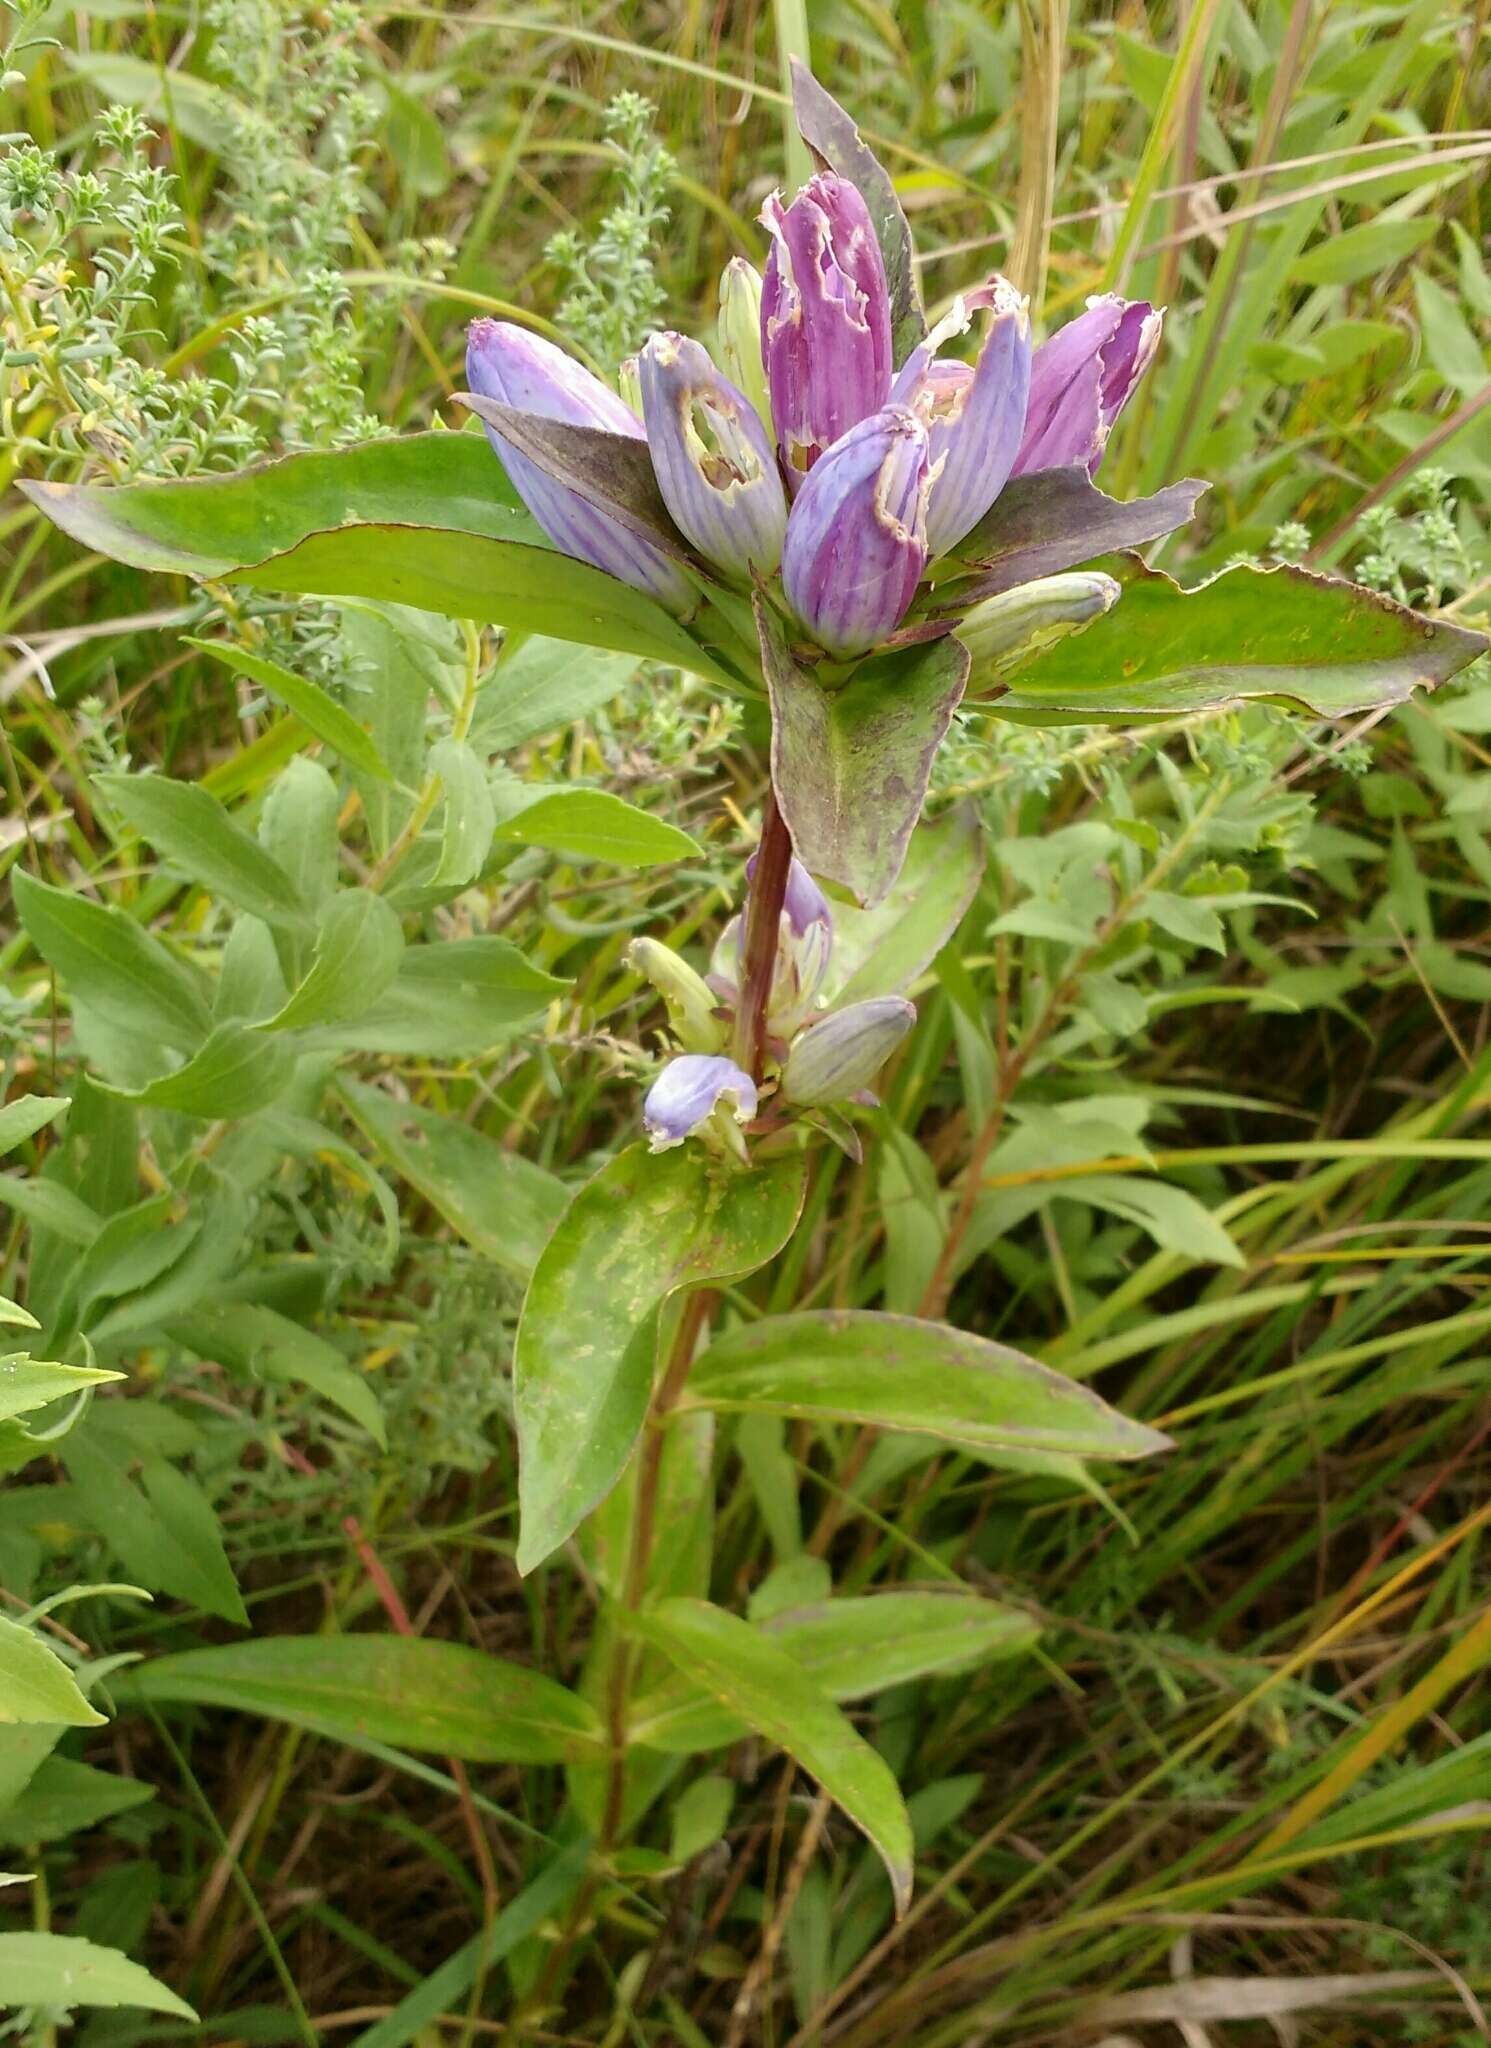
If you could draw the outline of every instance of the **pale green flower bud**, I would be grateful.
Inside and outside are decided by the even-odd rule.
[[[717,335],[717,356],[722,371],[750,402],[771,436],[772,417],[762,352],[761,323],[762,277],[750,263],[739,257],[732,258],[721,275]]]
[[[916,1021],[915,1007],[903,997],[866,998],[820,1018],[799,1033],[790,1047],[782,1074],[782,1091],[787,1100],[806,1106],[819,1106],[849,1100],[874,1102],[870,1089],[878,1073]]]
[[[715,1054],[724,1045],[728,1031],[725,1022],[715,1015],[719,1001],[703,978],[673,949],[649,937],[633,939],[627,950],[627,963],[653,986],[664,1000],[673,1033],[686,1053]]]
[[[1112,578],[1097,571],[1066,573],[1025,583],[973,606],[956,630],[973,657],[968,695],[974,696],[1063,638],[1080,631],[1111,609],[1121,595],[1121,586]]]
[[[619,394],[624,404],[640,417],[642,409],[640,376],[638,356],[632,355],[624,359],[620,364],[617,375]]]

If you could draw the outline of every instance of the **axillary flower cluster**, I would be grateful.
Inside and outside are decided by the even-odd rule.
[[[793,859],[788,874],[766,1014],[766,1068],[783,1106],[821,1111],[843,1103],[875,1104],[870,1084],[915,1021],[915,1007],[901,996],[874,997],[822,1012],[817,1007],[834,946],[830,904],[804,867]],[[662,994],[672,1030],[684,1052],[667,1063],[645,1099],[643,1117],[652,1150],[663,1151],[695,1135],[744,1159],[745,1147],[739,1128],[757,1118],[764,1090],[724,1049],[731,1039],[742,990],[743,916],[734,916],[716,944],[707,980],[670,948],[652,939],[638,939],[628,950],[629,963]]]
[[[783,620],[796,656],[825,671],[950,627],[907,618],[930,573],[981,522],[1012,476],[1076,466],[1095,472],[1115,421],[1155,353],[1162,314],[1107,294],[1036,349],[1026,299],[999,274],[957,299],[896,365],[886,264],[866,200],[855,183],[824,169],[787,204],[774,194],[760,216],[771,242],[764,276],[739,258],[723,274],[715,351],[674,331],[653,334],[613,389],[550,342],[513,323],[480,319],[470,329],[467,370],[472,393],[496,406],[485,427],[514,487],[553,545],[643,592],[686,619],[713,585],[753,594]],[[719,940],[708,981],[664,945],[638,940],[631,961],[663,994],[680,1048],[647,1095],[643,1119],[655,1150],[695,1136],[743,1157],[742,1125],[757,1120],[769,1091],[774,1107],[823,1115],[835,1104],[868,1100],[871,1081],[916,1019],[912,1004],[897,995],[819,1011],[834,936],[828,901],[805,868],[792,861],[756,1072],[739,1063],[743,927],[736,917]],[[1083,627],[1117,600],[1118,583],[1094,571],[1048,576],[974,605],[955,623],[977,669],[997,676],[1006,657]],[[660,500],[675,530],[656,545],[638,519],[615,516],[603,492],[581,492],[515,441],[518,414],[645,443]],[[947,351],[978,321],[983,335],[971,362]]]

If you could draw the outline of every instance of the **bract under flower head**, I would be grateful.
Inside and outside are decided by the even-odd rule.
[[[468,332],[467,377],[472,392],[540,417],[644,439],[642,423],[615,393],[552,343],[513,323],[478,319]],[[574,491],[554,480],[489,425],[484,428],[515,489],[540,527],[557,548],[647,593],[680,614],[692,608],[697,593],[677,562]]]
[[[866,204],[855,186],[825,171],[812,178],[786,208],[777,194],[768,199],[760,217],[772,238],[761,301],[761,346],[773,420],[789,488],[795,491],[821,454],[850,429],[887,402],[892,374],[891,315],[883,260]]]

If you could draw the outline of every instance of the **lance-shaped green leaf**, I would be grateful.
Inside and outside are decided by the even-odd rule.
[[[8,1152],[57,1119],[69,1105],[69,1098],[57,1096],[24,1095],[0,1106],[0,1156]]]
[[[102,1725],[106,1718],[87,1703],[68,1668],[32,1630],[8,1618],[0,1617],[0,1725],[31,1723],[89,1726]]]
[[[351,765],[381,783],[393,779],[375,744],[355,718],[320,686],[273,661],[229,642],[198,639],[183,635],[186,644],[224,663],[228,668],[256,683],[295,715],[308,730]]]
[[[1290,566],[1261,570],[1243,565],[1188,592],[1165,575],[1137,568],[1112,611],[1018,670],[1005,694],[988,708],[1026,724],[1103,723],[1179,715],[1255,698],[1296,705],[1325,718],[1399,704],[1418,686],[1433,688],[1469,664],[1487,648],[1486,636],[1420,614],[1353,584]]]
[[[624,1468],[642,1427],[654,1376],[657,1311],[678,1288],[743,1277],[772,1259],[787,1241],[798,1219],[805,1185],[805,1161],[799,1154],[747,1172],[731,1171],[694,1144],[655,1157],[639,1144],[621,1153],[580,1190],[541,1254],[524,1305],[515,1348],[514,1397],[519,1442],[521,1523],[516,1563],[526,1573],[547,1558],[609,1492]]]
[[[686,563],[692,557],[661,496],[646,440],[529,412],[471,392],[456,393],[456,401],[471,410],[539,468],[631,532]]]
[[[911,1893],[913,1848],[910,1821],[895,1778],[888,1765],[787,1649],[750,1623],[702,1600],[673,1597],[636,1617],[632,1625],[643,1638],[666,1655],[679,1672],[728,1709],[740,1722],[793,1756],[868,1837],[885,1862],[899,1914],[905,1912]]]
[[[69,992],[114,1027],[182,1051],[191,1052],[209,1032],[212,1019],[195,977],[177,961],[165,945],[117,907],[93,902],[79,894],[50,886],[22,871],[14,876],[13,891],[21,922],[38,953],[61,977]]]
[[[298,1054],[295,1043],[251,1029],[233,1019],[217,1025],[196,1053],[180,1067],[137,1088],[127,1089],[96,1080],[94,1085],[125,1100],[213,1120],[246,1117],[274,1102],[287,1090],[294,1076]]]
[[[652,600],[589,565],[555,552],[514,492],[482,436],[433,432],[377,441],[344,450],[293,455],[225,477],[112,487],[31,482],[23,487],[34,504],[83,545],[134,566],[299,595],[372,598],[645,656],[721,681],[727,678],[680,624]]]
[[[1091,1389],[1064,1377],[1014,1349],[943,1324],[870,1311],[804,1311],[761,1319],[718,1336],[696,1364],[679,1406],[787,1414],[820,1420],[868,1423],[977,1447],[1002,1446],[1067,1453],[1077,1457],[1133,1459],[1169,1448],[1169,1438],[1116,1412]]]
[[[595,1759],[603,1747],[598,1717],[584,1700],[539,1672],[453,1642],[381,1634],[264,1637],[228,1646],[188,1651],[151,1660],[113,1682],[120,1702],[197,1703],[259,1714],[349,1742],[373,1742],[480,1762],[538,1763]]]
[[[1022,584],[1158,539],[1188,522],[1208,485],[1192,478],[1169,486],[1151,497],[1130,501],[1114,501],[1092,483],[1081,465],[1012,478],[989,511],[947,558],[947,578],[933,590],[931,610],[960,610]]]
[[[536,846],[588,860],[602,860],[618,866],[642,868],[698,857],[699,844],[678,827],[605,790],[575,789],[552,793],[527,806],[496,829],[497,840]]]
[[[80,2007],[134,2007],[167,2014],[194,2023],[198,2020],[194,2009],[122,1953],[79,1937],[40,1932],[0,1932],[0,2007],[29,2007],[65,2009]]]
[[[23,1353],[0,1357],[0,1421],[8,1420],[72,1396],[93,1386],[122,1379],[125,1375],[109,1370],[36,1360]]]
[[[898,1590],[788,1609],[756,1624],[832,1701],[855,1701],[922,1676],[969,1670],[1028,1651],[1041,1630],[1027,1614],[994,1601],[953,1591]],[[677,1754],[730,1745],[746,1730],[740,1714],[688,1678],[675,1677],[633,1703],[628,1730],[630,1740]]]
[[[923,338],[927,330],[915,278],[911,233],[891,178],[862,137],[851,117],[798,57],[791,61],[791,87],[796,125],[819,164],[855,186],[866,204],[879,243],[891,304],[894,361],[899,366]]]
[[[158,774],[109,774],[97,775],[93,781],[115,811],[161,855],[194,882],[271,925],[307,929],[312,916],[292,879],[266,849],[239,825],[214,795],[200,785]]]
[[[920,813],[934,757],[968,681],[969,654],[953,636],[876,655],[861,663],[843,685],[831,690],[794,660],[778,620],[760,597],[756,609],[764,669],[772,704],[772,775],[777,798],[798,858],[811,872],[844,885],[868,906],[880,901],[894,885]]]
[[[30,481],[18,487],[67,534],[92,550],[143,569],[217,579],[286,551],[313,533],[368,524],[442,528],[548,550],[549,544],[494,460],[483,436],[431,432],[365,442],[345,449],[294,454],[225,475],[115,487]]]
[[[503,1042],[518,1026],[539,1014],[570,985],[534,966],[514,945],[498,936],[483,936],[406,948],[394,977],[371,1006],[342,1022],[317,1026],[314,1035],[315,1044],[370,1052],[458,1058],[475,1056]]]
[[[343,1078],[337,1088],[351,1115],[383,1159],[428,1201],[469,1245],[504,1267],[527,1276],[568,1200],[565,1185],[549,1172],[464,1122],[398,1101],[378,1089]]]

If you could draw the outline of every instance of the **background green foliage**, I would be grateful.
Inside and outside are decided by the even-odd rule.
[[[88,1981],[90,2043],[180,2033],[184,1997],[212,2039],[427,2041],[521,2016],[528,2039],[677,2043],[747,2040],[917,2043],[1271,2038],[1268,2011],[1313,2043],[1472,2041],[1491,1964],[1476,1897],[1487,1791],[1485,1560],[1491,681],[1483,662],[1434,698],[1343,732],[1258,706],[1123,734],[962,718],[937,764],[931,834],[881,925],[848,928],[842,974],[890,956],[915,972],[920,1019],[858,1166],[821,1169],[768,1306],[917,1309],[949,1283],[961,1326],[1026,1347],[1178,1439],[1179,1453],[1105,1478],[828,1424],[721,1421],[712,1582],[680,1544],[677,1582],[784,1630],[834,1582],[848,1598],[962,1582],[1034,1622],[955,1677],[906,1670],[887,1608],[855,1647],[855,1717],[911,1795],[917,1905],[897,1931],[875,1853],[747,1742],[721,1760],[662,1749],[616,1881],[576,1902],[594,1726],[572,1694],[479,1702],[543,1732],[513,1765],[463,1738],[458,1667],[429,1701],[395,1665],[309,1707],[286,1667],[245,1678],[241,1652],[279,1636],[412,1632],[580,1683],[609,1538],[520,1582],[508,1364],[525,1279],[569,1191],[633,1136],[659,1019],[621,957],[639,930],[704,955],[735,894],[765,782],[759,725],[676,671],[536,640],[506,643],[380,602],[306,603],[121,569],[63,539],[13,492],[0,511],[1,850],[20,915],[0,928],[4,1093],[58,1101],[0,1126],[6,1289],[30,1309],[13,1346],[108,1378],[0,1414],[0,1560],[9,1647],[53,1717],[0,1729],[0,1863],[39,1875],[0,1909],[0,2023],[47,2042]],[[181,478],[446,420],[467,317],[529,308],[610,367],[657,318],[702,331],[727,257],[762,254],[755,209],[784,173],[776,39],[798,10],[299,8],[283,0],[82,10],[11,0],[0,175],[3,480]],[[1413,604],[1484,624],[1491,581],[1491,289],[1484,251],[1491,61],[1485,5],[1256,4],[875,7],[838,0],[810,11],[816,66],[890,161],[916,232],[930,304],[993,261],[1019,268],[1051,320],[1114,284],[1171,303],[1162,358],[1102,475],[1118,495],[1211,477],[1199,522],[1156,557],[1186,581],[1238,557],[1336,567]],[[71,1954],[65,1987],[40,1931],[138,1959]],[[985,1164],[975,1203],[950,1193],[973,1147]]]

